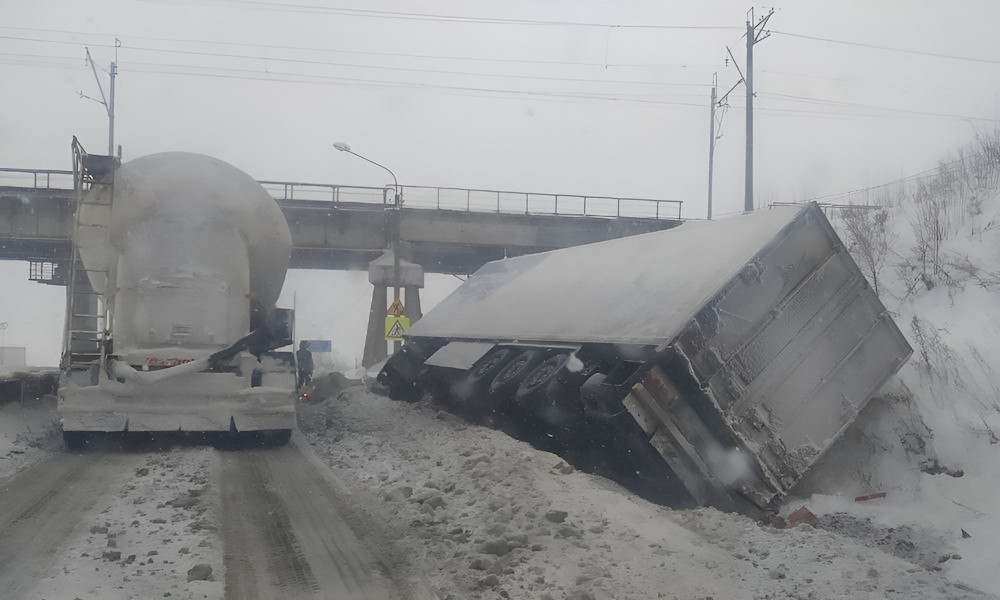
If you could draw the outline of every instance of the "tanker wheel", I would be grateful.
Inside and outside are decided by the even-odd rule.
[[[87,433],[82,431],[63,431],[63,437],[67,447],[71,450],[82,450],[86,447],[88,440]]]
[[[263,445],[266,447],[278,447],[286,445],[290,441],[292,433],[292,429],[276,429],[272,430],[267,430],[263,432]]]
[[[490,383],[489,388],[490,394],[499,399],[506,399],[513,395],[523,379],[530,373],[533,368],[543,360],[542,352],[538,350],[525,350],[515,357],[500,370]]]

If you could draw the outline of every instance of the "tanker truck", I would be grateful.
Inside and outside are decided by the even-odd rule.
[[[845,431],[877,390],[910,357],[911,348],[845,248],[819,206],[780,207],[719,221],[687,222],[674,229],[488,263],[408,330],[403,347],[388,359],[376,378],[394,399],[430,398],[471,420],[491,426],[561,456],[578,468],[609,477],[651,500],[675,507],[706,505],[759,516],[771,510]]]
[[[153,154],[121,164],[118,158],[87,155],[74,139],[74,160],[78,197],[58,405],[65,440],[70,447],[80,447],[100,432],[223,432],[267,438],[272,443],[286,443],[295,424],[294,399],[295,378],[291,352],[275,352],[291,343],[292,311],[274,308],[284,281],[291,250],[291,235],[279,206],[254,179],[229,164],[204,155],[176,152]]]

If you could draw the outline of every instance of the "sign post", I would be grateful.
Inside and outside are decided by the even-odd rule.
[[[410,328],[410,319],[404,316],[405,310],[403,303],[397,298],[393,302],[388,309],[385,324],[385,339],[388,341],[402,341],[403,333]]]

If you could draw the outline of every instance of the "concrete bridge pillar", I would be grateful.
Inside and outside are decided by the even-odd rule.
[[[385,338],[385,323],[389,299],[389,289],[397,284],[404,291],[400,299],[404,302],[405,314],[413,323],[422,316],[418,290],[424,286],[424,273],[421,266],[402,258],[403,254],[409,254],[404,246],[400,252],[398,280],[395,269],[396,261],[393,250],[388,250],[369,264],[369,280],[373,287],[373,292],[362,364],[366,368],[370,367],[388,356],[387,344]]]

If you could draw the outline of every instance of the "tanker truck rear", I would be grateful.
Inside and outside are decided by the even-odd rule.
[[[291,343],[292,313],[275,307],[285,277],[291,249],[290,232],[278,205],[255,180],[227,163],[202,155],[176,152],[148,155],[117,166],[117,158],[89,156],[74,142],[79,200],[74,235],[74,262],[70,281],[58,408],[65,438],[70,447],[82,446],[95,432],[265,432],[272,442],[286,442],[294,425],[294,369],[290,352],[274,352]]]
[[[429,393],[461,414],[556,453],[582,469],[605,475],[657,502],[675,506],[709,505],[754,514],[770,510],[847,428],[879,387],[900,368],[912,351],[817,205],[771,209],[720,221],[685,223],[675,229],[489,263],[409,329],[402,350],[391,356],[377,377],[393,397],[414,399]]]

